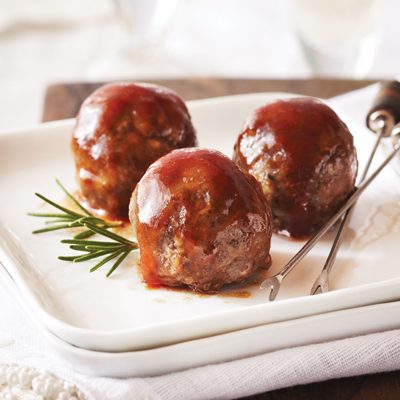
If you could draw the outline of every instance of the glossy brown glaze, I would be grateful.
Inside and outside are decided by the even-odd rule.
[[[184,149],[173,151],[152,164],[136,187],[130,203],[130,219],[135,229],[140,249],[140,268],[145,282],[150,285],[180,286],[185,285],[193,289],[206,292],[215,291],[225,284],[243,281],[259,267],[268,267],[270,263],[269,249],[272,230],[270,210],[259,184],[251,175],[242,172],[229,158],[216,151],[201,149]]]
[[[128,219],[128,206],[133,189],[151,163],[174,149],[197,145],[196,135],[187,109],[183,101],[171,90],[162,87],[146,84],[116,83],[103,86],[88,97],[81,107],[72,139],[72,149],[75,159],[78,181],[81,195],[90,207],[109,218]]]
[[[234,147],[234,161],[245,171],[249,172],[261,183],[264,193],[272,208],[274,231],[296,238],[308,237],[322,226],[346,200],[353,190],[357,171],[357,159],[352,136],[347,127],[329,106],[313,98],[296,98],[276,101],[257,109],[250,115]]]

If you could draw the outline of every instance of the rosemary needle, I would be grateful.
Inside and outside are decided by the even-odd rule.
[[[114,272],[128,255],[130,252],[138,250],[138,245],[134,242],[108,230],[108,229],[119,226],[121,223],[109,223],[100,218],[94,216],[70,193],[65,188],[57,179],[56,183],[67,196],[77,207],[82,213],[71,210],[57,203],[38,193],[34,194],[47,203],[60,211],[60,213],[28,213],[31,216],[47,218],[45,227],[31,232],[34,234],[42,233],[71,228],[85,228],[82,232],[74,236],[73,239],[67,239],[61,240],[61,243],[68,244],[70,249],[80,253],[73,256],[59,256],[58,259],[76,263],[96,259],[100,260],[90,269],[90,273],[115,259],[106,275],[108,277]],[[88,240],[87,238],[95,234],[97,234],[109,240]]]
[[[31,216],[45,218],[49,219],[44,223],[48,226],[33,231],[32,234],[39,234],[58,230],[74,228],[85,227],[85,222],[90,222],[94,225],[107,229],[119,226],[121,223],[109,223],[100,218],[94,216],[62,185],[60,181],[56,179],[56,183],[67,196],[78,208],[82,213],[71,210],[51,200],[39,193],[35,193],[36,196],[53,207],[62,212],[60,213],[27,213]],[[74,236],[77,239],[84,239],[91,236],[95,233],[90,229],[86,229]]]

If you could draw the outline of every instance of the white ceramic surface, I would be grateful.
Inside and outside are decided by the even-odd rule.
[[[240,330],[233,332],[146,350],[114,353],[110,352],[101,352],[78,348],[65,342],[46,329],[38,320],[34,318],[39,331],[53,351],[50,353],[63,364],[78,372],[89,375],[116,377],[153,376],[208,364],[222,362],[242,358],[290,347],[304,345],[397,328],[400,326],[400,321],[393,316],[400,314],[400,301],[343,310]],[[28,314],[32,317],[33,311],[23,299],[19,290],[0,265],[0,275],[20,302]]]
[[[245,289],[251,291],[251,297],[243,298],[220,295],[212,296],[199,296],[191,293],[166,290],[148,290],[141,283],[132,256],[111,278],[106,279],[102,270],[88,274],[89,264],[74,264],[58,261],[57,255],[68,253],[68,248],[58,243],[67,233],[55,233],[33,236],[30,232],[43,224],[41,220],[26,216],[27,212],[47,209],[32,193],[39,192],[61,202],[64,198],[54,183],[54,177],[58,178],[71,190],[75,190],[73,162],[68,146],[74,121],[67,120],[43,125],[17,132],[3,132],[0,136],[0,260],[9,270],[25,301],[40,324],[67,342],[88,349],[104,351],[126,351],[152,348],[269,323],[288,320],[331,311],[396,300],[400,297],[400,275],[397,261],[400,224],[398,178],[389,167],[366,193],[360,201],[351,223],[348,238],[339,255],[332,282],[333,291],[323,295],[310,297],[306,295],[326,256],[333,233],[323,240],[286,281],[276,302],[266,303],[266,293],[255,286]],[[189,107],[202,146],[216,148],[231,156],[234,141],[249,111],[269,100],[288,95],[273,93],[226,97],[190,102]],[[278,270],[303,244],[274,236],[272,246],[273,263],[271,273]],[[354,133],[361,161],[371,141],[371,135],[363,126],[356,126],[341,113]]]

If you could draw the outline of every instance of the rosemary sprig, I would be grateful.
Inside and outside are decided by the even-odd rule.
[[[116,227],[122,225],[119,223],[109,223],[100,218],[94,216],[70,193],[66,189],[57,178],[56,183],[67,196],[83,213],[80,213],[66,208],[58,204],[44,196],[38,193],[35,193],[36,196],[61,212],[59,213],[28,213],[28,215],[36,217],[49,218],[45,223],[47,225],[51,225],[33,231],[32,233],[36,234],[54,231],[64,229],[84,227],[85,229],[73,237],[76,239],[83,239],[91,236],[95,233],[86,227],[84,223],[89,223],[92,225],[101,227],[105,229]]]
[[[94,272],[102,266],[114,259],[116,259],[107,273],[105,277],[109,277],[118,267],[127,256],[130,253],[138,249],[138,244],[112,232],[106,230],[105,228],[94,225],[89,222],[85,222],[86,227],[93,232],[111,239],[111,241],[102,241],[79,239],[65,239],[60,242],[64,244],[69,244],[71,249],[82,253],[75,256],[62,256],[58,257],[60,260],[76,262],[80,262],[98,258],[103,258],[91,268],[89,272]]]
[[[74,236],[73,239],[65,239],[60,242],[64,244],[69,244],[70,249],[81,253],[75,256],[59,256],[58,259],[76,263],[96,259],[101,259],[90,270],[90,272],[95,271],[112,260],[116,259],[109,270],[106,275],[108,277],[113,273],[128,255],[130,253],[138,249],[138,244],[108,230],[121,225],[120,223],[109,223],[100,218],[94,216],[73,197],[58,180],[55,181],[67,196],[83,213],[80,213],[69,209],[58,204],[39,193],[34,194],[47,203],[62,212],[59,213],[29,213],[28,215],[37,217],[50,218],[45,222],[48,226],[31,232],[35,234],[70,228],[85,228],[82,232]],[[110,240],[87,240],[87,238],[96,234],[104,237]]]

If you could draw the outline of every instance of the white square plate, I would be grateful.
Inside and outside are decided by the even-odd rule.
[[[69,235],[64,231],[33,236],[30,231],[43,225],[43,221],[27,216],[27,212],[47,209],[33,194],[39,192],[57,201],[63,201],[63,195],[54,183],[54,177],[59,178],[69,190],[75,190],[73,162],[69,147],[74,120],[66,120],[42,125],[26,130],[0,133],[0,261],[7,269],[16,283],[23,299],[29,306],[35,319],[45,328],[66,342],[87,349],[102,351],[127,351],[148,349],[276,322],[290,320],[312,315],[398,299],[400,295],[400,275],[397,258],[400,239],[400,224],[398,176],[388,167],[361,199],[351,222],[347,240],[340,252],[332,278],[332,292],[317,296],[307,296],[311,285],[323,264],[334,233],[329,234],[285,281],[277,301],[268,304],[267,294],[256,285],[243,289],[250,292],[250,297],[237,297],[221,295],[201,296],[192,293],[162,289],[150,290],[143,286],[136,271],[135,258],[131,256],[108,280],[102,270],[89,274],[90,263],[73,264],[57,260],[57,255],[67,255],[69,250],[58,241]],[[281,93],[265,93],[208,99],[188,103],[201,146],[218,149],[230,156],[235,140],[248,113],[254,108],[272,99],[288,97]],[[269,273],[277,272],[303,244],[274,236],[272,244],[273,264]],[[338,111],[355,136],[361,164],[372,141],[372,134]]]

